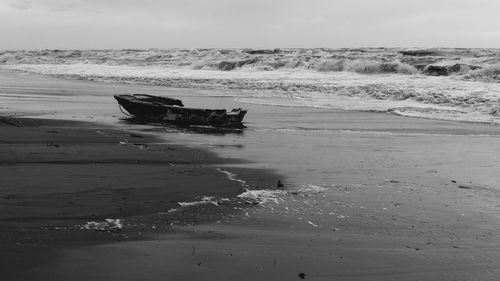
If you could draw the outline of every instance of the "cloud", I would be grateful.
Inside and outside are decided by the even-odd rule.
[[[100,46],[111,48],[136,46],[155,47],[284,47],[288,46],[309,47],[407,46],[434,46],[438,40],[440,45],[457,46],[468,44],[473,33],[478,31],[474,44],[500,48],[500,40],[494,31],[500,30],[500,19],[495,15],[500,8],[500,1],[486,0],[376,0],[217,0],[0,0],[0,31],[4,38],[10,38],[10,42],[0,41],[0,50],[7,44],[29,47],[46,43],[59,48],[82,48]]]
[[[295,17],[291,19],[290,20],[291,23],[295,24],[299,24],[314,25],[323,24],[327,22],[327,19],[323,16],[314,16],[310,17]]]
[[[20,10],[24,10],[31,9],[32,7],[32,0],[16,0],[18,1],[11,2],[9,6],[14,9]]]
[[[85,10],[85,4],[80,0],[66,0],[62,1],[52,0],[36,0],[38,1],[30,0],[10,0],[10,5],[11,9],[28,11],[45,12],[50,11],[54,12],[75,11],[83,9]]]

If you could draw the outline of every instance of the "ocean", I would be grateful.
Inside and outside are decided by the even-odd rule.
[[[413,117],[473,122],[500,123],[500,49],[412,49],[388,48],[333,49],[316,48],[312,49],[185,49],[63,50],[7,51],[0,52],[0,68],[5,69],[75,79],[173,87],[218,90],[206,91],[205,95],[218,95],[232,97],[241,103],[354,111],[374,111]]]

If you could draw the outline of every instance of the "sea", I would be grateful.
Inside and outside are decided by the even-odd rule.
[[[433,48],[429,49],[377,48],[333,49],[323,48],[237,49],[133,49],[111,50],[52,50],[0,51],[0,69],[40,74],[72,79],[213,90],[204,94],[232,97],[241,103],[351,111],[383,112],[404,116],[469,122],[500,123],[500,49]]]

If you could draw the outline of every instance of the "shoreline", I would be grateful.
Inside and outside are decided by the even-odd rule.
[[[57,245],[60,232],[87,233],[89,240],[99,243],[64,248],[56,253],[41,250],[24,252],[15,249],[6,253],[25,260],[7,259],[5,265],[18,264],[8,270],[31,266],[31,271],[11,273],[14,280],[121,280],[299,280],[303,277],[312,280],[386,281],[445,280],[496,280],[500,273],[498,264],[500,228],[498,209],[500,166],[495,150],[500,134],[500,126],[401,117],[393,115],[367,112],[333,112],[327,110],[251,105],[247,130],[240,134],[223,134],[180,130],[171,128],[130,125],[117,120],[121,116],[111,97],[111,93],[130,91],[140,93],[167,94],[197,106],[241,107],[241,103],[228,97],[211,96],[195,91],[133,85],[115,85],[37,77],[30,80],[12,75],[15,91],[0,83],[0,91],[33,94],[28,100],[0,96],[12,109],[21,108],[35,116],[40,106],[47,110],[42,116],[94,121],[100,129],[110,123],[117,135],[98,129],[114,138],[86,130],[95,140],[85,147],[128,151],[125,157],[111,157],[129,168],[143,165],[130,160],[139,155],[151,163],[160,163],[156,157],[145,156],[149,149],[160,145],[167,154],[179,144],[188,151],[204,151],[220,160],[216,167],[234,173],[254,186],[275,187],[278,174],[286,187],[280,190],[251,194],[266,203],[256,204],[248,196],[239,203],[196,198],[193,206],[172,212],[163,212],[150,216],[133,216],[126,220],[123,230],[117,233],[75,229],[46,231],[46,239]],[[4,150],[12,158],[18,150],[34,157],[70,148],[52,140],[52,128],[40,132],[51,136],[51,144],[33,134],[40,147],[21,146]],[[194,174],[184,170],[205,171],[204,161],[180,161],[185,165],[199,163],[188,169],[179,164],[181,174],[175,174],[182,182]],[[81,163],[86,158],[110,159],[108,154],[99,151],[92,153],[73,153]],[[222,171],[206,171],[214,175],[227,186],[242,187],[238,181],[230,181]],[[193,176],[194,191],[207,183],[206,177]],[[123,134],[143,135],[149,135],[143,138],[125,136],[130,140],[122,146]],[[158,137],[160,141],[141,146],[149,136]],[[129,193],[130,198],[137,198],[144,203],[146,199],[138,193]],[[171,174],[155,171],[154,176],[160,178]],[[127,232],[127,226],[132,233],[125,239],[119,236]],[[20,174],[1,172],[20,180]],[[73,237],[68,234],[66,242],[70,245]],[[84,183],[76,174],[72,180]],[[72,121],[46,120],[46,122],[68,122]],[[148,204],[145,210],[155,209]],[[101,176],[112,177],[112,172]],[[84,139],[75,137],[76,143]]]
[[[86,122],[23,118],[3,118],[0,123],[0,148],[3,152],[0,162],[0,173],[2,177],[0,204],[1,267],[2,276],[11,280],[34,280],[40,259],[47,263],[46,258],[65,249],[112,242],[142,240],[156,233],[173,232],[172,223],[187,224],[218,220],[220,216],[234,212],[230,206],[243,204],[239,202],[227,202],[227,207],[215,209],[208,206],[169,213],[173,209],[183,209],[178,202],[195,202],[204,196],[219,198],[233,198],[245,191],[240,184],[229,179],[226,175],[216,169],[217,165],[235,163],[239,161],[223,159],[210,152],[162,142],[152,136],[136,134]],[[123,224],[123,229],[85,230],[85,224],[90,221],[102,222],[106,219],[120,219]],[[271,173],[257,170],[246,173],[255,182],[254,186],[270,184],[270,180],[277,177]],[[204,210],[201,214],[199,208]]]

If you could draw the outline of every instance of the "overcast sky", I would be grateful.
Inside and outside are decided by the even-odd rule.
[[[0,49],[31,49],[54,48],[64,49],[109,48],[153,48],[240,47],[266,48],[283,47],[489,47],[500,48],[500,0],[199,0],[0,0]]]

